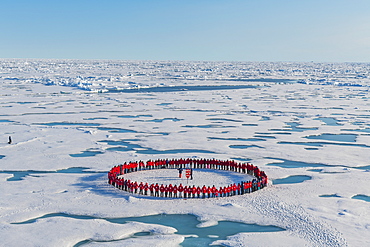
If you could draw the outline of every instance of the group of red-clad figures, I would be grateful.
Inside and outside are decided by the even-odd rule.
[[[199,198],[222,197],[237,195],[241,195],[246,193],[250,193],[263,188],[267,185],[268,181],[266,174],[257,167],[249,163],[239,163],[232,160],[227,160],[225,161],[213,159],[189,159],[170,159],[149,160],[146,162],[141,161],[135,162],[130,162],[115,166],[108,172],[108,182],[117,188],[132,193],[157,197],[169,197],[174,198],[178,197],[189,198]],[[184,186],[182,184],[176,185],[150,184],[143,182],[132,181],[124,178],[124,174],[145,170],[150,170],[153,169],[178,169],[180,178],[182,169],[209,169],[226,170],[253,175],[255,178],[249,181],[244,181],[217,188],[214,186]]]

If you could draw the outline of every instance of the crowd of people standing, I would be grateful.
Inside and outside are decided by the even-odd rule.
[[[113,167],[108,173],[108,182],[117,188],[128,192],[157,197],[188,198],[201,198],[222,197],[240,195],[253,192],[263,188],[267,185],[268,179],[265,173],[256,166],[249,163],[242,163],[231,160],[203,159],[189,159],[162,159],[154,160],[129,162]],[[145,182],[132,181],[129,179],[125,179],[125,174],[145,170],[151,170],[153,169],[178,169],[180,178],[183,169],[190,169],[192,174],[193,169],[210,169],[225,170],[248,174],[254,176],[252,180],[235,183],[220,187],[203,185],[203,186],[179,185],[153,183],[149,184]]]

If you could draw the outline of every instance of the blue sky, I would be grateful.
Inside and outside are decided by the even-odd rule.
[[[304,61],[327,62],[370,62],[370,0],[205,0],[72,0],[0,0],[0,58],[46,58],[91,59],[156,60],[199,60],[222,61]]]

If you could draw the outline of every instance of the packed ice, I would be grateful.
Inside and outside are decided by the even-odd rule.
[[[370,167],[370,112],[369,108],[370,64],[360,63],[231,62],[171,61],[0,59],[0,124],[1,128],[0,153],[0,243],[5,246],[142,246],[200,246],[204,243],[225,246],[367,246],[370,238],[370,187],[368,182]],[[159,198],[128,193],[108,184],[107,172],[114,166],[131,161],[180,158],[231,160],[252,163],[265,172],[270,180],[268,186],[252,193],[220,198]],[[212,231],[204,236],[200,233],[223,222],[232,222],[277,228],[282,231],[237,232],[224,237]],[[193,215],[199,221],[183,233],[179,226],[141,221],[140,217],[159,215]],[[194,182],[208,184],[231,183],[230,179],[240,180],[238,176],[199,172],[194,169]],[[159,173],[142,171],[130,174],[130,179],[190,183],[185,178],[179,179],[176,173],[164,176]],[[134,221],[118,223],[113,219],[135,217]]]

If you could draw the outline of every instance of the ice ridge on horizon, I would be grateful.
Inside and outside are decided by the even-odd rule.
[[[244,85],[262,85],[266,86],[277,83],[295,83],[325,85],[368,87],[370,78],[370,64],[364,63],[340,63],[286,62],[211,62],[169,61],[132,61],[98,60],[68,60],[46,59],[0,59],[0,79],[38,83],[46,85],[58,85],[72,87],[82,90],[97,92],[106,92],[114,90],[120,90],[161,87],[185,86]]]

